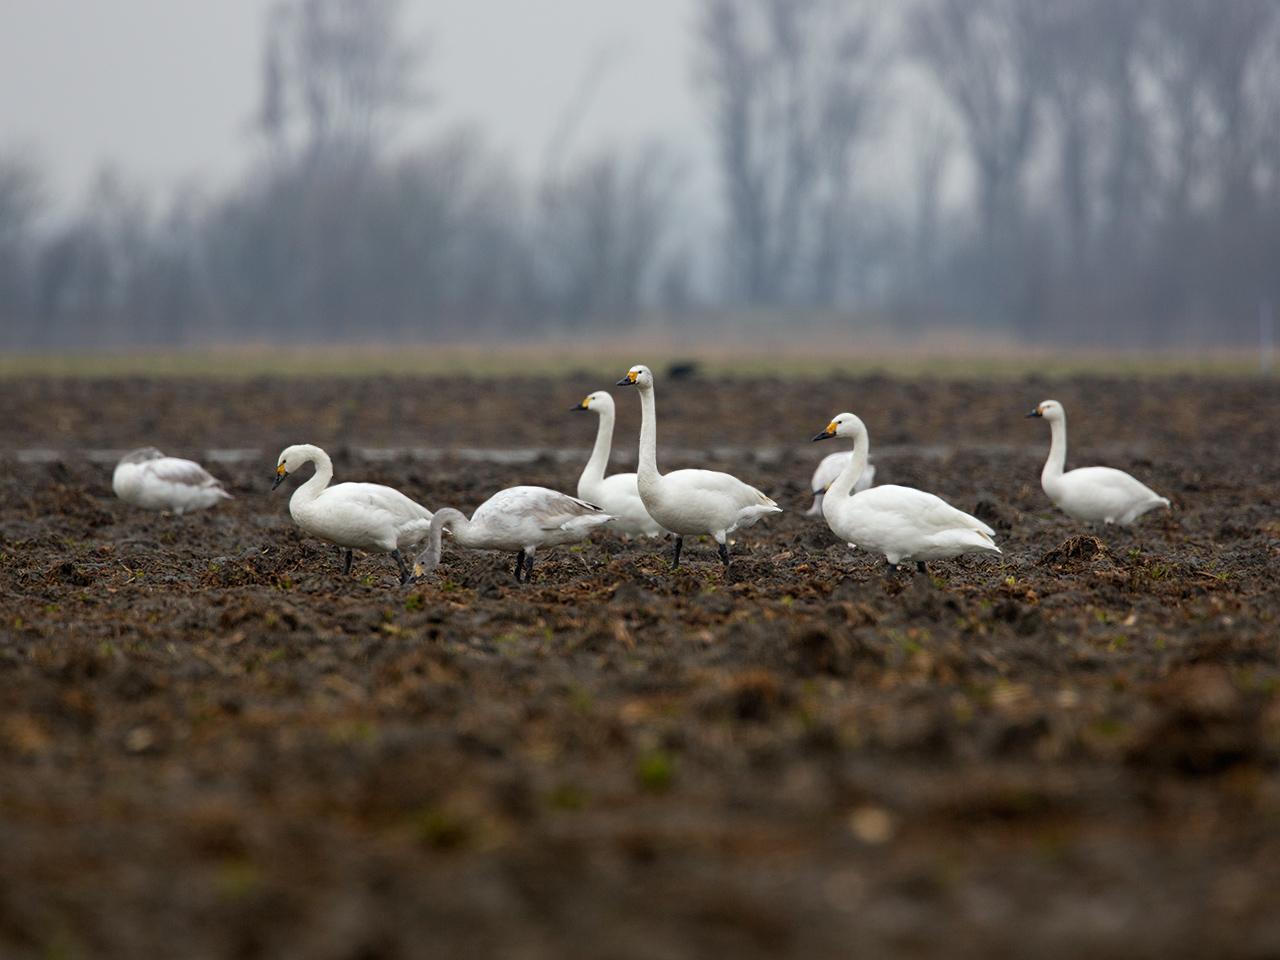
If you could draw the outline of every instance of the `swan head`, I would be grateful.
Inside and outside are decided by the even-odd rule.
[[[633,385],[645,389],[653,387],[653,376],[649,368],[643,365],[637,365],[630,368],[626,375],[616,383],[620,386]]]
[[[1062,405],[1056,400],[1045,400],[1040,403],[1030,412],[1025,416],[1028,418],[1043,418],[1050,421],[1065,420],[1065,411]]]
[[[577,405],[569,409],[573,411],[585,411],[589,410],[598,414],[614,408],[614,402],[611,395],[605,391],[595,391],[587,396]]]
[[[275,489],[286,479],[291,469],[295,471],[307,462],[313,459],[312,452],[313,448],[308,445],[291,445],[283,450],[278,457],[275,477],[273,481],[271,489]]]
[[[814,442],[836,437],[844,437],[851,438],[865,432],[865,424],[855,415],[847,412],[836,415],[824,430],[812,438]]]

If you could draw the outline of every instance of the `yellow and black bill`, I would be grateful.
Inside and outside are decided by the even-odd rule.
[[[813,437],[811,442],[814,442],[835,437],[837,429],[837,424],[833,421],[826,427],[824,431],[819,433]]]
[[[284,481],[288,474],[285,465],[282,463],[277,466],[275,478],[274,478],[271,489],[274,490]]]

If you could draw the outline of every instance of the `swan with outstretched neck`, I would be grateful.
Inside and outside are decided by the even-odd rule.
[[[578,481],[577,491],[580,498],[598,506],[616,518],[609,528],[625,535],[658,536],[664,532],[660,525],[647,513],[639,493],[636,473],[618,473],[605,477],[605,471],[609,460],[615,420],[615,404],[611,395],[604,391],[595,391],[570,410],[592,412],[598,416],[598,427],[593,449]]]
[[[999,555],[1001,551],[994,541],[994,530],[982,521],[959,510],[933,494],[900,485],[882,485],[851,495],[852,488],[866,466],[869,450],[869,436],[863,421],[852,413],[841,413],[831,420],[825,430],[811,439],[818,441],[838,437],[853,439],[854,445],[851,459],[830,486],[823,501],[824,517],[833,533],[851,547],[884,554],[891,569],[906,561],[915,561],[919,572],[925,572],[925,562],[972,553],[985,553]]]
[[[1051,501],[1070,517],[1083,522],[1128,525],[1150,510],[1170,506],[1170,501],[1125,472],[1110,467],[1084,467],[1064,472],[1067,449],[1066,415],[1063,406],[1055,400],[1045,400],[1028,414],[1027,418],[1042,418],[1049,422],[1051,431],[1050,451],[1041,475],[1042,488]]]
[[[755,523],[765,515],[782,512],[775,502],[757,489],[726,473],[699,469],[684,469],[665,474],[659,472],[656,459],[656,419],[653,375],[647,366],[636,365],[617,384],[636,386],[640,395],[642,415],[637,476],[639,494],[646,510],[661,527],[675,534],[672,570],[679,567],[683,536],[709,533],[717,541],[720,558],[727,569],[730,562],[727,540],[731,532]]]
[[[518,486],[499,491],[479,506],[469,520],[463,512],[450,508],[440,508],[432,518],[427,536],[427,547],[416,559],[413,570],[415,580],[430,573],[440,563],[443,529],[449,529],[455,544],[473,549],[516,552],[515,579],[529,582],[537,549],[580,541],[598,527],[615,519],[593,504],[544,487],[534,486]]]
[[[273,490],[290,474],[311,462],[315,467],[314,474],[294,491],[289,502],[290,513],[296,524],[306,532],[346,548],[343,574],[349,574],[353,549],[389,554],[396,563],[402,584],[409,582],[411,571],[401,552],[416,546],[426,539],[433,513],[392,487],[373,483],[347,482],[329,486],[333,473],[332,459],[321,448],[307,443],[287,447],[278,458]]]

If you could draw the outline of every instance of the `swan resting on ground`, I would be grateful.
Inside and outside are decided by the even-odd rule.
[[[308,533],[346,548],[343,574],[349,574],[353,549],[389,554],[397,565],[402,583],[407,583],[412,573],[400,550],[412,548],[426,539],[433,513],[392,487],[373,483],[347,482],[329,486],[333,473],[332,461],[321,448],[309,444],[288,446],[279,456],[272,491],[292,472],[296,472],[308,462],[315,464],[314,475],[295,490],[289,501],[290,513],[297,526]]]
[[[814,497],[812,505],[806,512],[806,516],[822,515],[822,504],[826,491],[852,457],[852,451],[838,451],[825,456],[815,470],[811,480],[810,488]],[[858,493],[872,487],[877,467],[869,463],[858,477],[853,488],[853,493]]]
[[[720,557],[726,568],[730,563],[727,539],[732,532],[755,523],[764,515],[782,512],[775,502],[757,489],[726,473],[699,469],[685,469],[663,474],[658,471],[656,459],[656,419],[653,375],[645,365],[632,367],[617,385],[634,385],[639,389],[642,411],[637,478],[639,491],[645,510],[665,529],[676,534],[672,570],[678,569],[684,535],[711,534],[718,544]]]
[[[829,488],[823,502],[824,517],[833,533],[851,547],[884,554],[891,568],[904,561],[915,561],[920,572],[924,572],[926,561],[946,559],[969,553],[986,553],[998,555],[1002,552],[994,541],[994,530],[982,521],[959,510],[932,494],[900,485],[881,485],[850,496],[850,491],[866,465],[869,447],[869,437],[864,423],[852,413],[841,413],[832,420],[825,430],[812,438],[816,441],[837,437],[852,438],[855,444],[851,459]]]
[[[589,395],[570,411],[589,411],[596,414],[599,420],[595,442],[589,459],[578,481],[577,491],[579,498],[596,505],[616,518],[610,528],[626,535],[658,536],[664,532],[661,527],[646,511],[639,493],[636,473],[619,473],[606,477],[605,472],[609,459],[615,419],[615,405],[611,395],[604,391],[596,391]]]
[[[579,541],[586,538],[596,528],[615,518],[593,504],[547,488],[538,486],[516,486],[499,491],[479,506],[469,520],[461,511],[444,507],[436,512],[430,524],[427,547],[416,559],[413,571],[414,579],[422,577],[434,570],[440,561],[442,533],[447,526],[455,544],[475,549],[516,552],[515,576],[518,583],[523,569],[525,583],[530,580],[536,549]]]
[[[1169,508],[1170,502],[1127,473],[1110,467],[1084,467],[1064,472],[1067,442],[1065,408],[1057,401],[1045,400],[1026,416],[1048,420],[1051,430],[1051,447],[1041,477],[1042,487],[1051,501],[1073,519],[1084,522],[1127,525],[1145,513],[1158,507]]]
[[[200,464],[190,460],[166,456],[152,446],[131,451],[119,461],[113,473],[112,485],[114,493],[123,501],[142,508],[182,514],[203,509],[233,497],[222,488],[221,482],[208,473]]]

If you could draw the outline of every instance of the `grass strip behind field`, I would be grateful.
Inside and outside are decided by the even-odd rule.
[[[739,347],[629,343],[564,344],[543,342],[526,345],[364,346],[279,347],[270,345],[183,350],[82,353],[0,353],[0,378],[45,377],[104,379],[132,377],[214,378],[218,379],[467,375],[483,378],[518,376],[561,376],[576,372],[617,380],[633,363],[644,362],[661,374],[673,363],[694,361],[703,375],[805,379],[881,374],[903,378],[952,379],[1019,378],[1032,375],[1060,378],[1087,374],[1120,377],[1162,377],[1176,375],[1247,377],[1261,374],[1257,357],[1249,351],[1223,352],[1034,351],[1009,348],[876,347],[860,351],[839,342],[826,352],[809,343],[748,345]]]

